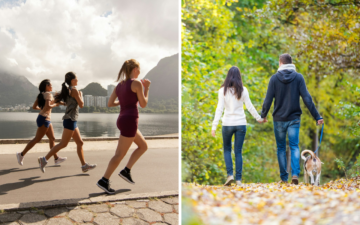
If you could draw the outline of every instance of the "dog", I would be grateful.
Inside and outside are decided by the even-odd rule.
[[[309,175],[311,179],[311,185],[315,185],[314,184],[319,187],[320,183],[321,166],[322,162],[320,160],[313,151],[309,150],[305,150],[301,152],[301,158],[305,161],[304,164],[304,181],[305,183],[309,183],[309,179],[308,181]],[[306,155],[307,153],[311,154],[307,157],[305,157],[305,153]],[[316,178],[314,182],[314,179],[314,175],[316,175]]]

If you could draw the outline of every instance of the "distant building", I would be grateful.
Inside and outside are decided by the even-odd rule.
[[[95,106],[94,100],[94,96],[90,95],[85,95],[84,98],[84,106],[88,107],[93,106]]]
[[[94,106],[99,107],[106,107],[107,103],[106,105],[106,97],[104,96],[94,96]]]
[[[115,86],[110,84],[110,85],[107,86],[107,96],[110,97],[112,93],[115,88]]]

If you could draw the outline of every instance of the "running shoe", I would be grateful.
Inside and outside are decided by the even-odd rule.
[[[130,172],[129,173],[127,172],[123,169],[118,175],[126,181],[131,184],[135,184],[135,183],[132,179]]]
[[[53,160],[55,161],[55,165],[57,165],[67,160],[67,157],[58,157],[58,159]]]
[[[47,165],[47,161],[46,161],[45,157],[40,157],[38,158],[39,166],[40,168],[43,173],[45,173],[45,166]]]
[[[81,167],[83,172],[88,172],[90,170],[94,169],[96,166],[96,164],[92,164],[86,163],[85,165]]]
[[[298,176],[294,175],[292,176],[292,180],[291,184],[299,185],[298,184]]]
[[[237,180],[236,183],[237,186],[241,186],[242,185],[241,180]]]
[[[20,154],[22,153],[16,153],[17,160],[20,166],[21,165],[22,167],[23,163],[23,158],[25,157]]]
[[[227,177],[227,181],[225,182],[224,186],[232,186],[230,185],[234,182],[234,178],[233,175],[231,175]]]
[[[115,190],[111,188],[110,187],[110,181],[107,182],[102,179],[101,179],[97,182],[97,186],[107,193],[108,194],[115,194]]]

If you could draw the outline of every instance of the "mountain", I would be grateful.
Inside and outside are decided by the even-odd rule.
[[[171,56],[161,59],[157,65],[151,70],[146,74],[145,78],[150,80],[151,82],[149,94],[149,100],[155,99],[158,100],[164,100],[173,99],[178,100],[179,76],[178,71],[179,53]]]
[[[8,73],[0,71],[0,106],[22,104],[32,105],[36,99],[36,98],[39,93],[38,87],[34,86],[26,77]]]
[[[80,90],[81,92],[82,90],[84,97],[85,95],[102,96],[107,96],[107,90],[105,89],[98,83],[93,82],[93,83],[88,84],[85,88]]]

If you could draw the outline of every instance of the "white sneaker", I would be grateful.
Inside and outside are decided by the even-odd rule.
[[[25,157],[20,154],[22,153],[16,153],[17,159],[17,160],[20,166],[21,165],[22,167],[23,163],[23,158]]]
[[[96,164],[92,164],[86,163],[85,165],[81,167],[83,172],[88,172],[90,170],[94,169],[96,166]]]
[[[232,186],[230,185],[234,182],[234,178],[233,175],[231,175],[227,177],[227,181],[225,182],[224,186]]]
[[[55,161],[55,165],[57,165],[67,160],[67,157],[57,157],[59,158],[53,161]]]
[[[237,186],[241,186],[242,185],[241,180],[237,180],[236,183]]]
[[[38,158],[39,166],[40,168],[43,173],[45,173],[45,166],[47,165],[47,161],[46,161],[45,157],[40,157]]]

